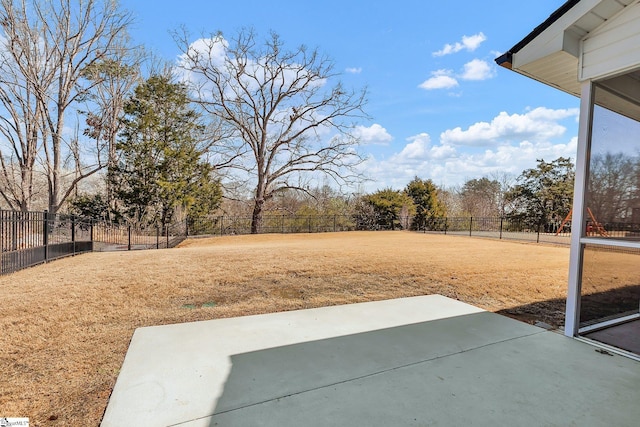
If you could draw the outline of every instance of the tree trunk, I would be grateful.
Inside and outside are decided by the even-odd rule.
[[[258,234],[261,230],[263,215],[263,208],[264,200],[260,199],[256,199],[252,215],[251,230],[251,234]]]
[[[33,196],[33,166],[26,167],[23,165],[21,165],[21,199],[19,202],[19,206],[21,211],[26,212],[30,210],[31,201]]]

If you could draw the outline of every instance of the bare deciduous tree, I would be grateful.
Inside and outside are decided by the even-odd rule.
[[[139,69],[142,56],[131,56],[129,50],[123,49],[118,52],[116,57],[86,67],[82,77],[98,83],[89,95],[89,100],[93,108],[85,111],[87,127],[83,133],[97,142],[99,152],[107,152],[107,163],[110,167],[117,161],[116,148],[116,140],[121,127],[121,118],[126,98],[131,92],[136,83],[141,81]]]
[[[337,77],[331,60],[314,49],[310,50],[303,46],[291,51],[287,50],[278,35],[272,34],[261,44],[252,30],[242,30],[233,40],[227,41],[220,34],[190,43],[187,34],[177,35],[176,40],[183,50],[182,67],[200,105],[211,115],[227,125],[232,132],[225,150],[223,163],[242,171],[252,177],[255,186],[253,192],[252,233],[259,232],[264,206],[276,193],[291,189],[309,193],[309,180],[329,176],[337,185],[352,184],[361,178],[355,166],[363,161],[356,150],[358,141],[350,133],[354,120],[363,117],[366,91],[347,90],[340,82],[330,86],[330,81]]]
[[[514,184],[515,180],[515,176],[509,172],[501,171],[497,171],[489,174],[489,179],[498,183],[499,184],[499,188],[497,196],[498,200],[499,217],[505,217],[507,212],[512,208],[508,199],[507,196],[508,193]]]
[[[485,177],[481,177],[483,178],[467,180],[460,189],[460,194],[464,210],[471,216],[476,217],[491,217],[500,215],[500,193],[501,187],[499,182]]]
[[[65,135],[66,118],[83,98],[101,83],[101,79],[87,80],[86,71],[96,64],[112,59],[116,47],[120,48],[132,15],[120,10],[116,0],[0,0],[2,11],[3,62],[2,67],[4,92],[11,91],[6,87],[12,80],[18,91],[15,97],[28,95],[28,102],[5,121],[5,128],[13,132],[8,144],[13,151],[13,158],[2,152],[0,156],[9,162],[14,159],[19,162],[23,178],[22,182],[8,184],[7,188],[23,188],[22,192],[29,198],[29,175],[34,173],[35,162],[31,156],[37,156],[48,181],[48,204],[50,212],[56,212],[75,187],[79,181],[95,173],[103,167],[99,154],[88,164],[78,162],[78,145]],[[71,171],[70,175],[77,174],[71,179],[66,178],[68,159],[82,166],[80,171]],[[28,128],[23,125],[27,120],[31,123]],[[7,103],[3,101],[5,110],[9,110]]]
[[[118,161],[116,146],[117,138],[122,128],[122,119],[125,102],[135,85],[141,81],[140,66],[147,56],[144,51],[137,49],[133,51],[125,46],[113,49],[113,54],[111,58],[95,63],[84,69],[83,74],[84,78],[97,83],[87,97],[87,109],[84,113],[86,126],[83,134],[94,140],[96,145],[95,152],[99,155],[106,153],[106,160],[101,160],[100,165],[106,164],[107,173],[104,181],[105,187],[105,201],[111,212],[116,212],[116,204],[111,176]]]
[[[636,199],[638,171],[638,158],[620,153],[607,152],[593,155],[590,162],[590,178],[588,183],[587,200],[587,206],[592,212],[598,221],[606,223],[627,221],[631,218]]]
[[[22,24],[16,15],[26,16],[26,4],[22,3],[22,9],[16,10],[13,1],[2,0],[3,15],[0,23],[3,33],[0,37],[0,103],[2,110],[0,117],[0,164],[2,176],[0,183],[0,193],[11,209],[26,211],[30,209],[34,193],[34,176],[36,161],[45,135],[42,128],[42,109],[36,88],[31,82],[40,81],[44,84],[51,84],[52,77],[47,69],[44,58],[43,46],[38,42],[42,29],[42,25],[27,22]]]

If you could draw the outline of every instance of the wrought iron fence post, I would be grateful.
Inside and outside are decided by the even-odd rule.
[[[167,225],[165,226],[166,242],[166,247],[168,250],[169,246],[169,226]]]
[[[448,217],[445,217],[444,230],[444,234],[447,235],[448,223]]]
[[[11,229],[11,231],[10,246],[11,250],[17,250],[18,244],[17,246],[18,226],[18,212],[14,211],[12,216],[13,218]]]
[[[76,252],[76,235],[75,231],[76,225],[76,220],[75,215],[71,215],[71,238],[73,249],[73,253],[75,256]]]
[[[128,228],[128,250],[130,251],[132,246],[131,241],[131,225],[129,225]]]
[[[499,238],[502,239],[503,229],[503,219],[501,216],[500,221],[500,234]]]
[[[311,230],[311,218],[309,215],[308,220],[308,231],[309,233],[313,232]]]
[[[220,236],[223,236],[223,232],[224,228],[223,224],[224,220],[224,215],[221,215],[220,218]]]
[[[46,209],[43,213],[43,237],[44,255],[44,259],[46,263],[48,259],[48,237],[49,231],[48,216],[48,212]]]
[[[470,236],[472,236],[472,231],[473,217],[470,217],[469,235]]]
[[[160,228],[157,224],[156,226],[156,249],[159,249],[160,232]]]

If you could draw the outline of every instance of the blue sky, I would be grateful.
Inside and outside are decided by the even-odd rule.
[[[175,59],[180,53],[170,34],[171,30],[184,26],[196,37],[219,31],[231,35],[243,27],[253,27],[261,36],[273,29],[291,48],[301,44],[318,48],[333,59],[344,83],[355,88],[367,86],[369,94],[366,111],[372,118],[360,124],[359,131],[363,144],[361,151],[367,156],[366,171],[372,180],[362,189],[369,191],[384,187],[402,188],[415,176],[432,179],[436,184],[449,187],[462,184],[468,179],[504,172],[518,175],[523,169],[533,167],[538,157],[549,161],[561,156],[574,157],[579,99],[496,66],[494,58],[514,45],[562,4],[564,0],[540,0],[533,2],[508,2],[501,0],[445,2],[423,1],[328,1],[311,3],[296,1],[265,1],[159,0],[152,2],[121,0],[122,5],[137,17],[131,37],[166,59]]]

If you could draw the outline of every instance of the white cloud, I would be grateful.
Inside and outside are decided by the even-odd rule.
[[[422,133],[406,138],[407,142],[401,150],[395,153],[388,158],[379,160],[371,155],[362,166],[364,172],[376,180],[367,185],[367,191],[373,191],[383,187],[402,188],[415,176],[429,178],[433,176],[434,167],[438,168],[440,164],[444,163],[449,159],[455,159],[458,155],[455,148],[443,145],[432,145],[431,138],[428,133]]]
[[[457,156],[455,148],[447,145],[432,145],[432,143],[430,135],[426,133],[421,133],[405,139],[409,142],[398,154],[393,157],[397,160],[402,160],[406,161],[413,160],[421,161],[428,160],[439,160]]]
[[[472,52],[476,50],[487,38],[481,31],[480,33],[470,36],[463,36],[461,41],[453,44],[446,44],[440,51],[433,52],[433,56],[439,57],[459,52],[465,50]]]
[[[433,71],[431,77],[420,84],[419,87],[426,90],[449,89],[459,86],[459,83],[457,79],[479,81],[492,78],[495,74],[495,70],[488,62],[478,59],[474,59],[464,65],[462,73],[458,75],[454,75],[453,71],[444,69]]]
[[[360,67],[349,67],[345,69],[346,72],[352,74],[359,74],[362,72],[362,68]]]
[[[442,89],[449,89],[458,86],[458,81],[452,76],[452,72],[449,70],[438,70],[431,73],[432,77],[426,80],[417,87],[427,90]]]
[[[409,138],[406,140],[410,141],[404,148],[397,156],[397,158],[406,160],[413,159],[420,159],[425,157],[431,142],[430,136],[426,133],[422,133],[420,134]]]
[[[506,172],[518,177],[525,169],[536,167],[537,159],[553,160],[561,156],[575,158],[577,146],[577,136],[564,143],[554,144],[547,142],[538,142],[522,141],[514,144],[504,145],[478,152],[465,151],[460,147],[456,148],[442,143],[434,146],[425,145],[429,140],[424,138],[428,134],[422,134],[408,139],[408,144],[399,152],[386,159],[377,159],[371,156],[364,164],[364,171],[376,180],[367,184],[366,191],[374,191],[381,188],[391,187],[401,189],[415,176],[425,179],[431,179],[438,185],[447,187],[461,185],[467,180],[489,175],[495,172]]]
[[[442,181],[450,185],[459,185],[468,179],[481,177],[496,172],[506,172],[518,176],[526,169],[535,167],[537,159],[553,160],[561,156],[575,158],[577,146],[577,137],[573,137],[566,143],[554,144],[545,141],[539,142],[522,141],[511,145],[503,145],[477,153],[462,152],[457,158],[448,159],[442,166]]]
[[[579,109],[559,109],[555,110],[540,107],[523,114],[515,114],[509,115],[503,111],[490,122],[477,122],[465,130],[460,127],[444,131],[440,136],[442,144],[470,146],[490,146],[511,141],[522,140],[542,141],[562,136],[567,129],[557,122],[579,114]]]
[[[223,78],[221,84],[229,97],[235,96],[236,92],[246,90],[258,90],[258,88],[270,74],[262,72],[267,66],[269,59],[265,57],[257,58],[247,58],[240,60],[234,56],[228,48],[229,42],[220,35],[210,38],[200,38],[189,45],[187,54],[183,54],[178,57],[178,77],[184,82],[192,82],[198,87],[201,95],[212,89],[212,78],[201,70],[216,70]],[[327,78],[320,78],[317,74],[295,62],[295,57],[287,63],[282,63],[277,77],[283,79],[283,84],[295,88],[304,85],[308,87],[323,87],[326,83]]]
[[[206,60],[208,64],[218,68],[223,65],[226,57],[229,44],[221,35],[210,38],[201,38],[196,40],[189,45],[189,55],[183,54],[179,56],[179,62],[183,64],[187,64],[191,62],[188,58],[189,56],[198,57],[202,60]]]
[[[495,70],[490,64],[485,61],[478,59],[474,59],[464,65],[464,70],[460,77],[461,79],[466,80],[470,80],[479,81],[489,79],[495,76]]]
[[[477,34],[472,36],[462,36],[462,43],[468,51],[474,51],[487,39],[485,35],[481,32]]]
[[[569,119],[578,114],[578,109],[551,109],[542,107],[528,111],[521,115],[501,113],[489,123],[479,122],[463,131],[460,127],[442,133],[439,142],[433,142],[429,134],[421,133],[406,139],[406,144],[386,158],[370,156],[363,166],[363,171],[376,180],[366,185],[366,192],[387,187],[402,189],[415,176],[426,179],[432,179],[437,185],[454,186],[463,184],[466,180],[489,175],[495,172],[505,172],[517,176],[527,169],[535,167],[537,159],[553,160],[561,156],[575,158],[577,147],[577,137],[567,137],[559,142],[552,142],[552,138],[562,136],[567,130],[557,122],[564,119]]]
[[[378,124],[374,124],[369,127],[361,126],[357,126],[353,134],[355,137],[359,138],[361,144],[368,145],[376,144],[379,145],[386,145],[392,141],[393,137],[389,134],[385,128]]]

